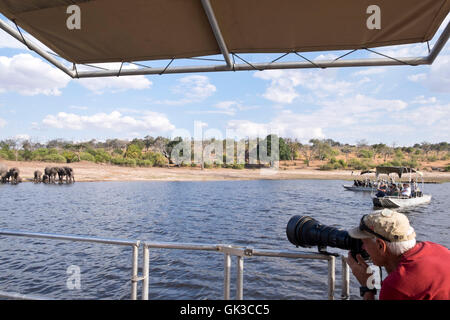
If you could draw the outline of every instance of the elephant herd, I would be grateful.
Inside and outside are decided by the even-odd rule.
[[[20,170],[17,168],[12,168],[9,170],[5,167],[4,166],[0,166],[0,175],[1,183],[6,183],[10,182],[12,184],[17,184],[21,182],[22,182],[22,180],[19,175],[20,174]]]
[[[35,170],[33,181],[35,183],[44,183],[48,184],[52,183],[56,183],[57,178],[61,185],[65,179],[66,183],[75,183],[74,173],[73,169],[69,167],[46,167],[43,174],[40,170]],[[12,168],[8,170],[8,168],[0,164],[0,183],[6,183],[17,184],[23,181],[20,176],[20,170],[17,168]]]
[[[74,173],[73,169],[69,167],[46,167],[43,175],[41,171],[37,170],[34,172],[34,176],[33,183],[56,183],[57,175],[60,184],[62,184],[65,177],[66,183],[75,183]]]

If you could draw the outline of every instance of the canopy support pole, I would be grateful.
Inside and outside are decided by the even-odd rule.
[[[434,61],[443,48],[447,42],[449,38],[450,34],[450,22],[449,20],[446,27],[438,39],[436,43],[433,47],[430,54],[426,57],[428,64],[430,64],[431,65]]]
[[[28,39],[25,39],[25,36],[19,31],[14,29],[1,19],[0,20],[0,28],[25,45],[30,49],[34,51],[46,60],[61,70],[72,78],[76,77],[75,76],[75,72],[70,70],[54,57],[50,54],[43,50],[38,46]]]
[[[334,60],[318,60],[313,63],[309,61],[285,62],[274,62],[285,56],[284,55],[271,62],[257,63],[250,63],[244,60],[245,64],[236,64],[231,61],[229,52],[223,38],[211,7],[209,0],[202,0],[202,2],[219,46],[225,59],[226,65],[183,66],[170,68],[166,67],[133,69],[120,70],[119,76],[163,74],[194,73],[213,72],[236,71],[268,70],[281,69],[292,69],[329,68],[354,67],[389,66],[408,65],[431,65],[447,43],[450,36],[450,21],[447,25],[430,52],[428,56],[400,58],[369,58],[340,60],[340,58],[354,52],[354,50]],[[114,77],[118,75],[118,70],[85,71],[71,70],[49,53],[42,49],[31,41],[24,35],[0,19],[0,28],[2,29],[72,78]]]
[[[227,66],[231,71],[232,67],[232,63],[230,57],[229,52],[221,32],[217,21],[213,10],[211,4],[209,0],[202,0],[202,4],[212,29],[221,52],[226,62]]]

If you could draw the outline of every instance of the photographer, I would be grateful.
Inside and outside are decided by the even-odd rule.
[[[448,249],[438,244],[430,242],[416,242],[414,229],[410,225],[407,217],[400,213],[387,209],[363,216],[358,227],[348,231],[351,237],[362,240],[364,249],[369,255],[374,265],[384,267],[388,274],[382,283],[379,298],[381,300],[450,300],[450,254]],[[361,285],[361,296],[366,300],[374,300],[377,292],[370,283],[371,273],[368,273],[368,265],[360,255],[356,255],[357,261],[349,254],[346,260],[353,273]]]

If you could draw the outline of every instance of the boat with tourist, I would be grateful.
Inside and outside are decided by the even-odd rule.
[[[343,186],[346,190],[353,191],[359,191],[372,192],[372,191],[377,189],[378,183],[375,179],[371,180],[369,176],[371,174],[376,172],[372,170],[363,170],[365,171],[361,171],[360,176],[359,178],[355,179],[353,185],[343,185]],[[353,171],[352,174],[353,176]]]
[[[376,175],[378,179],[383,174],[388,175],[388,180],[380,180],[376,194],[372,197],[374,207],[393,208],[397,208],[413,206],[429,203],[431,200],[432,196],[428,194],[424,194],[422,190],[424,185],[423,173],[415,169],[406,167],[382,167],[376,167]],[[401,179],[404,174],[409,174],[409,177],[408,181],[395,181],[395,174]],[[421,188],[419,188],[419,183],[421,183]],[[419,182],[419,178],[422,180]]]

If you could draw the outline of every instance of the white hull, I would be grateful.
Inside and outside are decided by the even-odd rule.
[[[369,187],[355,186],[343,185],[343,186],[346,190],[355,191],[363,191],[370,192],[376,189],[374,188]]]
[[[390,196],[376,198],[378,197],[373,198],[373,203],[375,207],[394,208],[406,207],[419,205],[429,203],[431,200],[431,195],[423,195],[420,197],[407,198],[395,197],[388,197]]]

